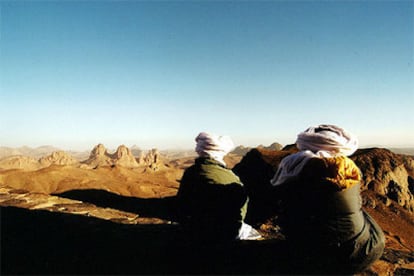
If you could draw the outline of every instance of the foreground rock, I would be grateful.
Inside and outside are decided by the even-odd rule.
[[[175,274],[254,274],[283,273],[287,268],[288,261],[283,253],[285,251],[283,241],[275,239],[261,242],[250,241],[211,245],[202,245],[189,243],[180,226],[172,221],[150,217],[158,212],[168,213],[174,205],[173,199],[153,200],[121,197],[104,191],[75,191],[61,195],[69,197],[82,197],[86,200],[94,201],[106,207],[55,196],[39,196],[20,190],[15,190],[3,187],[0,191],[1,221],[2,238],[1,271],[2,275],[14,274],[59,275],[78,275]],[[110,208],[105,204],[114,205],[119,209]],[[129,211],[140,212],[135,214]]]

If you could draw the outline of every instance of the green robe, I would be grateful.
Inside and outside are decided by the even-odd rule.
[[[239,177],[220,163],[210,158],[197,158],[194,165],[185,170],[177,195],[179,222],[184,226],[191,238],[199,240],[209,240],[214,241],[233,240],[237,238],[240,227],[246,214],[248,198]]]

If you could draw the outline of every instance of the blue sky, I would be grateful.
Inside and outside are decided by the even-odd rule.
[[[237,145],[253,146],[278,142],[284,145],[294,143],[298,133],[309,126],[324,123],[337,124],[359,136],[361,147],[373,145],[392,146],[414,146],[414,68],[414,1],[0,1],[0,146],[29,146],[52,145],[66,149],[90,149],[99,142],[112,149],[121,144],[146,148],[193,148],[195,136],[202,130],[231,136]]]

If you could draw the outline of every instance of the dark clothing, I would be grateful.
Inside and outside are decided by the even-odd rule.
[[[184,173],[177,195],[179,211],[179,221],[187,230],[191,238],[202,241],[216,241],[233,240],[237,238],[239,230],[246,213],[247,203],[248,199],[243,186],[238,177],[231,171],[215,160],[207,158],[197,158],[194,165],[188,168]]]
[[[281,213],[279,222],[287,238],[294,258],[303,266],[303,273],[353,273],[365,269],[381,256],[384,248],[385,240],[382,230],[368,214],[362,210],[362,202],[359,190],[359,183],[354,184],[355,178],[347,178],[349,173],[354,169],[349,166],[355,166],[351,160],[342,158],[329,160],[318,158],[311,159],[305,166],[296,180],[276,187],[281,204]],[[344,166],[342,162],[347,162]]]

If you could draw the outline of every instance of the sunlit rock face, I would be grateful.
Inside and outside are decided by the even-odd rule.
[[[111,156],[107,151],[107,150],[103,144],[98,144],[92,150],[88,159],[82,162],[83,163],[89,165],[89,166],[94,168],[102,166],[110,166],[114,165],[114,163],[111,157]]]
[[[13,169],[18,169],[32,171],[51,166],[52,165],[70,166],[79,164],[79,161],[74,158],[69,154],[63,151],[55,151],[49,155],[36,159],[32,157],[28,156],[21,156],[21,155],[5,157],[0,160],[0,169],[8,170]]]
[[[413,157],[394,153],[387,149],[374,148],[364,149],[359,150],[351,157],[360,169],[363,175],[362,190],[372,190],[388,199],[396,202],[410,212],[414,214],[414,161]]]
[[[116,152],[112,155],[113,163],[120,166],[131,168],[138,167],[139,165],[129,148],[123,145],[122,145],[117,148]]]
[[[39,161],[42,166],[47,167],[51,165],[75,165],[79,163],[78,160],[77,160],[67,153],[63,151],[55,151],[57,152],[53,152],[51,155],[44,157],[40,158]]]

